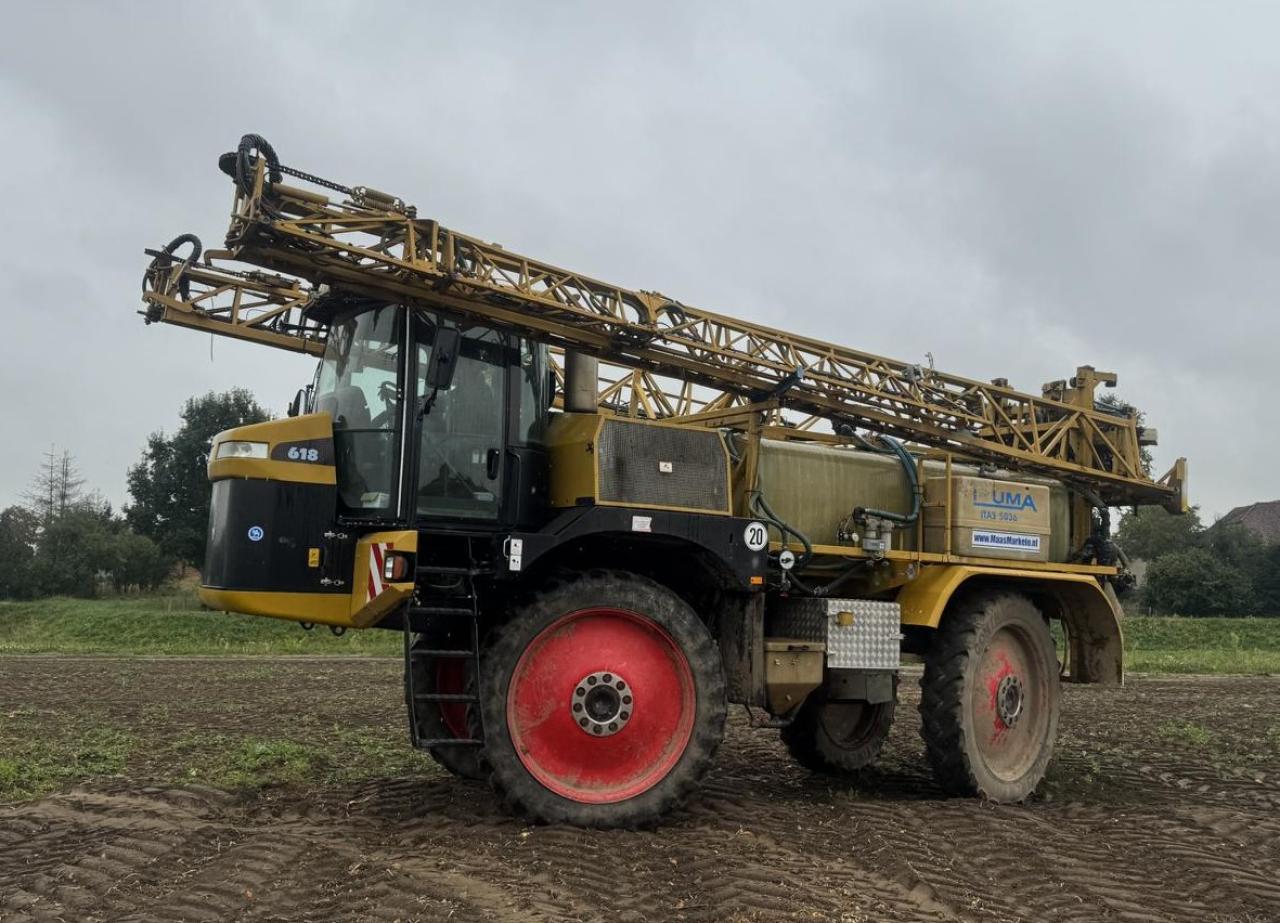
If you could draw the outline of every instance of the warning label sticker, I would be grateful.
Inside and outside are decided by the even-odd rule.
[[[1037,535],[979,530],[974,530],[972,534],[972,544],[976,547],[981,547],[1032,552],[1039,552],[1041,545],[1041,537]]]

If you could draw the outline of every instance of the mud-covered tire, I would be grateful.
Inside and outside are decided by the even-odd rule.
[[[950,794],[977,796],[990,801],[1008,803],[1023,801],[1035,791],[1051,761],[1059,717],[1060,687],[1055,649],[1046,620],[1028,598],[1014,592],[984,591],[966,597],[947,612],[926,655],[920,709],[927,756],[937,783]]]
[[[782,729],[781,738],[793,758],[802,766],[814,772],[834,774],[853,774],[872,764],[880,753],[892,727],[896,704],[897,677],[894,677],[895,700],[879,703],[829,701],[821,688],[810,694],[791,723]]]
[[[420,691],[462,693],[474,689],[473,668],[468,660],[456,658],[417,657],[412,659],[412,667],[415,671],[414,686]],[[449,704],[442,707],[439,703],[418,702],[416,706],[418,721],[418,736],[423,739],[438,739],[471,736],[470,707],[464,704]],[[488,777],[481,746],[473,745],[451,746],[443,745],[424,750],[437,764],[455,776],[470,780],[482,780]],[[416,648],[449,646],[449,642],[441,638],[429,644],[425,639],[415,643]]]
[[[482,664],[481,704],[492,784],[507,807],[537,820],[597,827],[633,827],[652,823],[682,803],[704,775],[723,736],[726,703],[720,654],[706,626],[681,598],[655,581],[623,571],[595,569],[582,573],[558,573],[512,610],[510,620],[490,633]]]

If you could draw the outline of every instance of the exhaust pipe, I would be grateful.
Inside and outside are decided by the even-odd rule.
[[[577,351],[565,350],[565,383],[564,408],[566,412],[577,413],[596,413],[598,406],[598,358]]]

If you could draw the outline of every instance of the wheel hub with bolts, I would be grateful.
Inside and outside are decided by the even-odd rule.
[[[606,737],[618,733],[630,721],[633,714],[633,699],[631,687],[623,678],[609,671],[597,671],[584,676],[576,685],[570,698],[570,709],[574,719],[583,732],[594,737]]]
[[[1003,677],[1000,682],[996,694],[996,701],[997,715],[1006,727],[1011,728],[1015,726],[1022,714],[1025,700],[1025,696],[1022,682],[1013,674]]]

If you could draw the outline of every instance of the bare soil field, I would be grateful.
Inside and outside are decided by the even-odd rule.
[[[0,921],[553,921],[993,920],[1280,921],[1280,678],[1134,678],[1124,690],[1068,686],[1057,761],[1041,794],[1028,805],[1000,807],[940,797],[923,764],[913,681],[905,681],[895,734],[878,768],[855,782],[814,776],[791,763],[773,731],[754,731],[736,717],[703,792],[658,830],[598,832],[527,824],[498,811],[484,786],[452,780],[406,747],[396,660],[341,658],[132,658],[29,656],[0,658],[0,767],[9,774],[10,803],[0,806]]]

